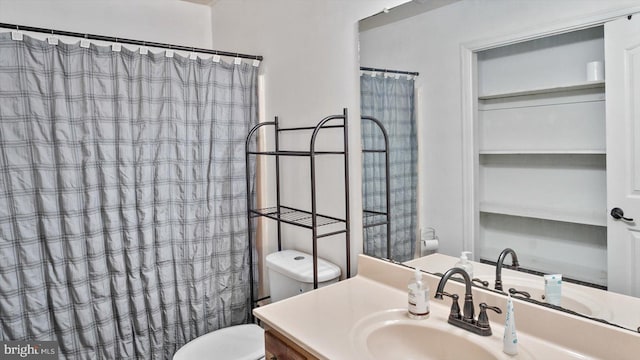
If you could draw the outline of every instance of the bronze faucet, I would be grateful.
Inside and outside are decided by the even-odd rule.
[[[452,303],[448,323],[482,336],[491,336],[491,329],[486,312],[487,308],[501,314],[501,310],[497,307],[491,307],[484,303],[480,304],[480,313],[477,320],[474,319],[474,307],[472,293],[472,282],[466,271],[460,268],[454,267],[445,272],[441,278],[434,297],[437,299],[443,299],[443,295],[452,298]],[[463,309],[463,314],[461,317],[458,301],[459,296],[456,294],[449,294],[444,291],[445,284],[453,274],[459,274],[463,277],[465,284],[465,297]]]
[[[506,257],[509,254],[511,254],[512,262],[512,266],[517,269],[519,266],[518,258],[514,250],[510,248],[505,248],[500,254],[497,262],[496,267],[495,290],[503,291],[501,276],[502,267]]]

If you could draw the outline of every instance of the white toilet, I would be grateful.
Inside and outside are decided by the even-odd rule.
[[[201,336],[184,345],[173,355],[173,360],[205,360],[209,359],[240,360],[257,360],[264,359],[264,330],[256,324],[246,324],[220,329]],[[286,250],[270,254],[266,258],[269,277],[269,286],[271,302],[275,302],[313,289],[313,259],[311,255],[293,250]],[[341,273],[339,267],[325,260],[318,258],[318,286],[321,287],[338,281]]]
[[[285,250],[267,255],[266,260],[266,264],[268,269],[269,283],[269,287],[271,302],[275,302],[313,289],[313,257],[308,254],[294,250]],[[338,266],[318,257],[317,271],[318,269],[318,287],[322,287],[339,281],[341,270]]]
[[[243,360],[255,360],[264,359],[264,332],[262,328],[254,324],[244,324],[225,328],[214,331],[201,336],[189,342],[179,349],[173,356],[173,360],[204,360],[208,359]]]

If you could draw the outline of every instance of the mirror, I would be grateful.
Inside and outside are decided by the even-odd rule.
[[[360,67],[420,72],[414,83],[419,167],[418,197],[425,205],[415,203],[419,214],[416,228],[433,226],[441,238],[437,254],[406,261],[433,273],[443,273],[457,262],[461,250],[473,250],[475,276],[494,287],[496,262],[503,248],[513,248],[519,256],[519,271],[504,267],[505,292],[512,288],[522,298],[525,291],[539,305],[574,313],[635,331],[640,327],[640,302],[635,294],[620,287],[608,291],[611,283],[613,243],[607,240],[610,219],[607,213],[607,173],[611,167],[607,160],[609,148],[605,136],[605,82],[601,75],[587,75],[588,63],[605,63],[604,25],[575,26],[572,31],[532,31],[553,21],[576,16],[575,9],[540,9],[542,16],[530,16],[504,3],[482,3],[447,1],[429,2],[413,1],[360,21]],[[563,274],[563,301],[560,306],[551,305],[544,298],[544,274]],[[369,174],[363,171],[363,182],[370,181]],[[465,123],[467,107],[472,119]]]

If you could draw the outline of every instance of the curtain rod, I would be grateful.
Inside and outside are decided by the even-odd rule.
[[[4,23],[0,23],[0,28],[4,28],[41,33],[82,38],[93,40],[97,40],[144,46],[161,48],[165,48],[173,50],[178,50],[190,52],[196,52],[224,56],[251,59],[262,61],[264,57],[257,55],[251,55],[232,52],[223,51],[177,45],[164,43],[152,42],[115,37],[66,31],[28,26]]]
[[[378,68],[364,67],[360,67],[360,70],[363,71],[383,72],[385,73],[404,74],[408,75],[419,76],[419,72],[414,72],[397,70],[387,69]]]

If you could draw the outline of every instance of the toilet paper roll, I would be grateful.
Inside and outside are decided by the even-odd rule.
[[[421,251],[432,251],[437,250],[439,246],[439,241],[436,239],[432,239],[434,240],[422,240],[421,243]]]
[[[595,61],[587,63],[586,69],[587,73],[587,81],[603,81],[604,79],[604,63],[601,61]]]

